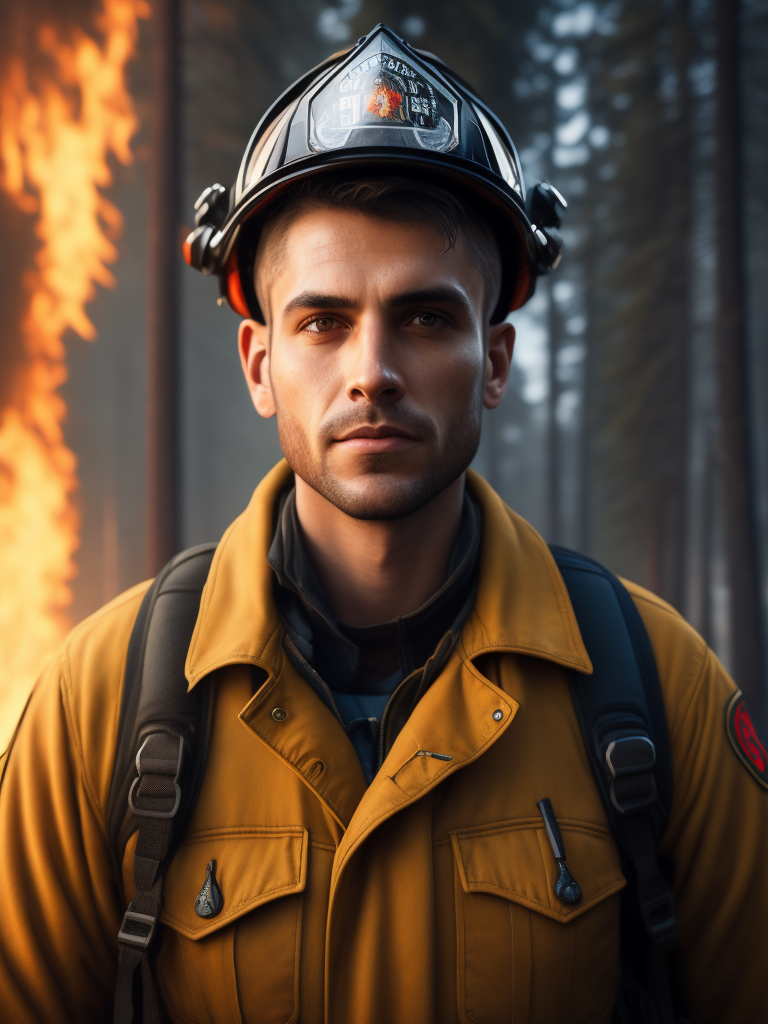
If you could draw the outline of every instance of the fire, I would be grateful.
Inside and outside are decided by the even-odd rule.
[[[85,340],[94,340],[96,331],[85,310],[98,285],[111,288],[115,282],[109,267],[117,258],[116,240],[122,227],[121,213],[102,193],[113,181],[107,161],[111,153],[124,165],[131,161],[130,142],[139,124],[125,81],[125,68],[137,49],[138,19],[150,14],[146,0],[104,0],[96,24],[98,39],[78,30],[63,40],[50,25],[39,29],[39,45],[55,71],[31,86],[24,61],[12,60],[0,85],[0,184],[23,210],[36,217],[36,234],[41,243],[27,280],[28,302],[21,326],[25,357],[11,403],[0,413],[0,751],[4,746],[34,681],[69,627],[65,610],[72,600],[69,582],[76,573],[73,556],[78,546],[79,520],[72,500],[77,483],[77,458],[66,445],[63,429],[67,408],[57,389],[67,378],[63,337],[69,328]]]
[[[379,83],[368,105],[368,110],[379,118],[386,119],[393,118],[398,110],[402,102],[402,94],[396,91],[390,89],[383,83]]]

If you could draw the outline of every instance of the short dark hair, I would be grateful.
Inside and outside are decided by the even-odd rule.
[[[258,227],[259,236],[278,220],[283,220],[282,238],[296,214],[317,209],[333,209],[360,213],[387,221],[430,224],[439,230],[445,242],[444,252],[455,245],[459,234],[463,234],[473,260],[479,265],[487,286],[486,295],[489,316],[494,311],[501,284],[501,263],[500,246],[490,225],[488,215],[472,199],[449,192],[444,186],[419,177],[392,175],[365,178],[341,176],[337,173],[306,178],[287,187],[275,201]],[[250,267],[242,267],[256,287],[256,270],[255,261],[258,238],[253,235],[246,241],[250,254]]]

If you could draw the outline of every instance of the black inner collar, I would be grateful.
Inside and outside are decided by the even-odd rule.
[[[474,601],[480,533],[480,511],[474,500],[465,492],[460,531],[449,562],[446,581],[432,597],[414,612],[391,621],[364,627],[356,627],[340,622],[333,614],[305,546],[296,510],[295,491],[294,487],[281,498],[275,532],[268,559],[275,575],[276,597],[281,619],[296,649],[331,689],[348,693],[389,693],[396,682],[424,664],[433,653],[443,635],[450,629],[456,637]]]

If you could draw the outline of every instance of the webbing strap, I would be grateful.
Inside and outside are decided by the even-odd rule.
[[[155,936],[161,914],[163,873],[193,811],[205,770],[210,710],[210,679],[203,680],[189,693],[183,669],[215,545],[204,545],[181,553],[164,567],[145,595],[135,622],[128,647],[115,761],[106,815],[118,879],[128,837],[138,829],[134,866],[135,894],[125,913],[118,937],[119,955],[113,1022],[117,1024],[159,1024],[165,1018],[152,966]]]
[[[203,740],[208,714],[207,681],[203,680],[189,693],[184,671],[185,661],[198,613],[201,596],[216,545],[204,545],[181,553],[162,569],[142,601],[131,636],[127,655],[114,768],[107,809],[107,819],[111,843],[116,859],[116,870],[119,878],[126,841],[136,827],[128,802],[129,792],[135,778],[135,757],[144,733],[152,724],[162,723],[170,725],[190,743],[201,740],[198,754],[190,762],[191,776],[185,779],[180,819],[185,820],[187,807],[193,808],[204,768],[207,741]]]
[[[162,869],[173,838],[173,822],[180,805],[179,781],[184,753],[184,740],[179,734],[168,728],[159,728],[147,733],[136,757],[137,776],[130,790],[129,805],[138,822],[138,832],[134,863],[135,894],[125,913],[118,937],[119,952],[118,973],[115,994],[114,1024],[131,1024],[134,1020],[134,978],[137,967],[141,967],[143,1002],[142,1024],[160,1024],[165,1018],[151,971],[150,952],[160,918],[162,895]]]
[[[572,697],[594,776],[629,884],[622,902],[622,954],[624,981],[615,1021],[676,1023],[669,979],[669,957],[677,942],[677,924],[670,890],[659,864],[657,849],[667,821],[672,798],[671,755],[659,678],[647,631],[629,593],[619,580],[601,565],[565,549],[552,549],[568,590],[581,635],[594,667],[592,676],[574,674],[571,681]]]

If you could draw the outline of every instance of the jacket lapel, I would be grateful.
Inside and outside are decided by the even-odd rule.
[[[506,731],[518,710],[517,702],[478,672],[471,663],[455,651],[441,673],[416,706],[394,743],[380,770],[360,801],[337,852],[334,873],[335,882],[349,857],[372,832],[385,821],[420,798],[447,778],[476,760]]]
[[[245,727],[291,768],[318,797],[343,829],[347,828],[366,789],[366,784],[361,765],[353,746],[336,717],[294,668],[285,654],[278,658],[279,668],[266,681],[240,713],[239,717]]]

